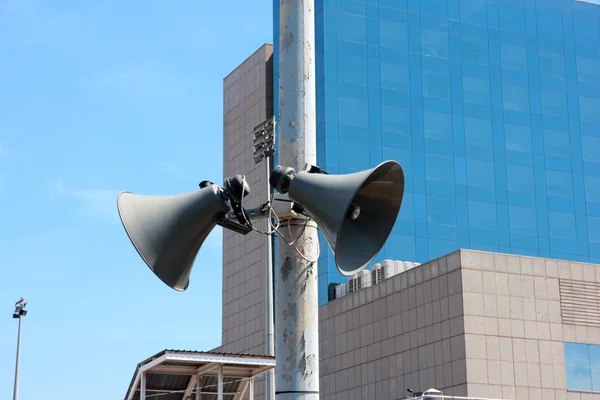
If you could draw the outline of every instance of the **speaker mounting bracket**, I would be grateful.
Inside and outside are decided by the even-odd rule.
[[[241,224],[237,222],[232,219],[228,218],[228,215],[222,214],[217,218],[216,223],[224,228],[235,232],[244,235],[246,235],[253,230],[251,227],[245,224]]]
[[[245,235],[253,230],[249,220],[249,216],[243,208],[240,202],[235,201],[235,199],[229,196],[229,202],[230,210],[228,213],[219,215],[216,220],[217,224],[225,228],[241,234]]]
[[[279,193],[283,194],[287,193],[290,184],[296,173],[294,169],[290,167],[284,167],[280,165],[276,165],[273,169],[270,175],[269,180],[270,185],[274,187]]]
[[[299,217],[299,211],[295,205],[296,203],[291,200],[287,194],[282,194],[276,193],[273,197],[272,206],[272,210],[275,215],[279,220],[290,219],[294,219]]]

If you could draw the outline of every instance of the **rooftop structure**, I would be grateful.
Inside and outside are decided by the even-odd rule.
[[[164,350],[138,364],[126,395],[126,400],[138,400],[149,396],[156,397],[160,396],[160,400],[176,400],[201,399],[205,400],[242,399],[247,392],[247,399],[254,399],[254,378],[275,367],[275,358],[257,355],[246,355],[222,353],[172,350]]]

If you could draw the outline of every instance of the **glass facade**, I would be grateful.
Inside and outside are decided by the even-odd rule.
[[[575,343],[565,343],[564,347],[567,376],[567,387],[569,390],[582,391],[587,391],[600,392],[600,346],[596,345],[592,345]]]
[[[460,248],[474,249],[600,263],[600,6],[587,2],[568,0],[316,0],[317,106],[318,164],[330,173],[342,174],[370,168],[389,158],[400,162],[406,174],[406,191],[398,221],[386,245],[375,261],[389,259],[424,262]],[[327,284],[347,281],[338,272],[328,247],[323,240],[319,267],[320,303],[327,302]],[[274,0],[274,39],[278,55],[279,0]],[[278,59],[275,55],[275,83],[277,79]],[[274,84],[276,113],[278,84]]]

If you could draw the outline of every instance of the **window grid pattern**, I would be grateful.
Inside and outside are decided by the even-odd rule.
[[[387,258],[424,262],[460,248],[474,249],[600,263],[600,6],[568,0],[523,1],[435,0],[316,0],[317,131],[319,165],[331,173],[348,173],[370,168],[389,158],[401,162],[406,176],[406,191],[400,215],[388,242],[374,262]],[[327,284],[346,281],[336,270],[331,251],[322,251],[319,269],[321,303],[327,302]]]

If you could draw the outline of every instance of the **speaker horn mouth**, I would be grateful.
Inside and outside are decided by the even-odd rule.
[[[165,284],[176,291],[183,292],[189,287],[189,277],[186,281],[185,285],[175,284],[172,282],[165,280],[163,276],[156,271],[152,262],[148,259],[140,248],[138,243],[137,243],[126,219],[125,213],[123,209],[123,197],[132,196],[136,196],[131,192],[127,191],[123,191],[118,195],[117,202],[117,207],[119,216],[124,229],[129,239],[139,256],[153,273],[156,276]]]
[[[374,168],[358,187],[346,211],[344,220],[336,237],[335,250],[335,259],[338,270],[343,276],[351,276],[359,272],[369,265],[384,246],[393,228],[400,210],[404,192],[404,174],[400,164],[394,161],[385,161]]]

